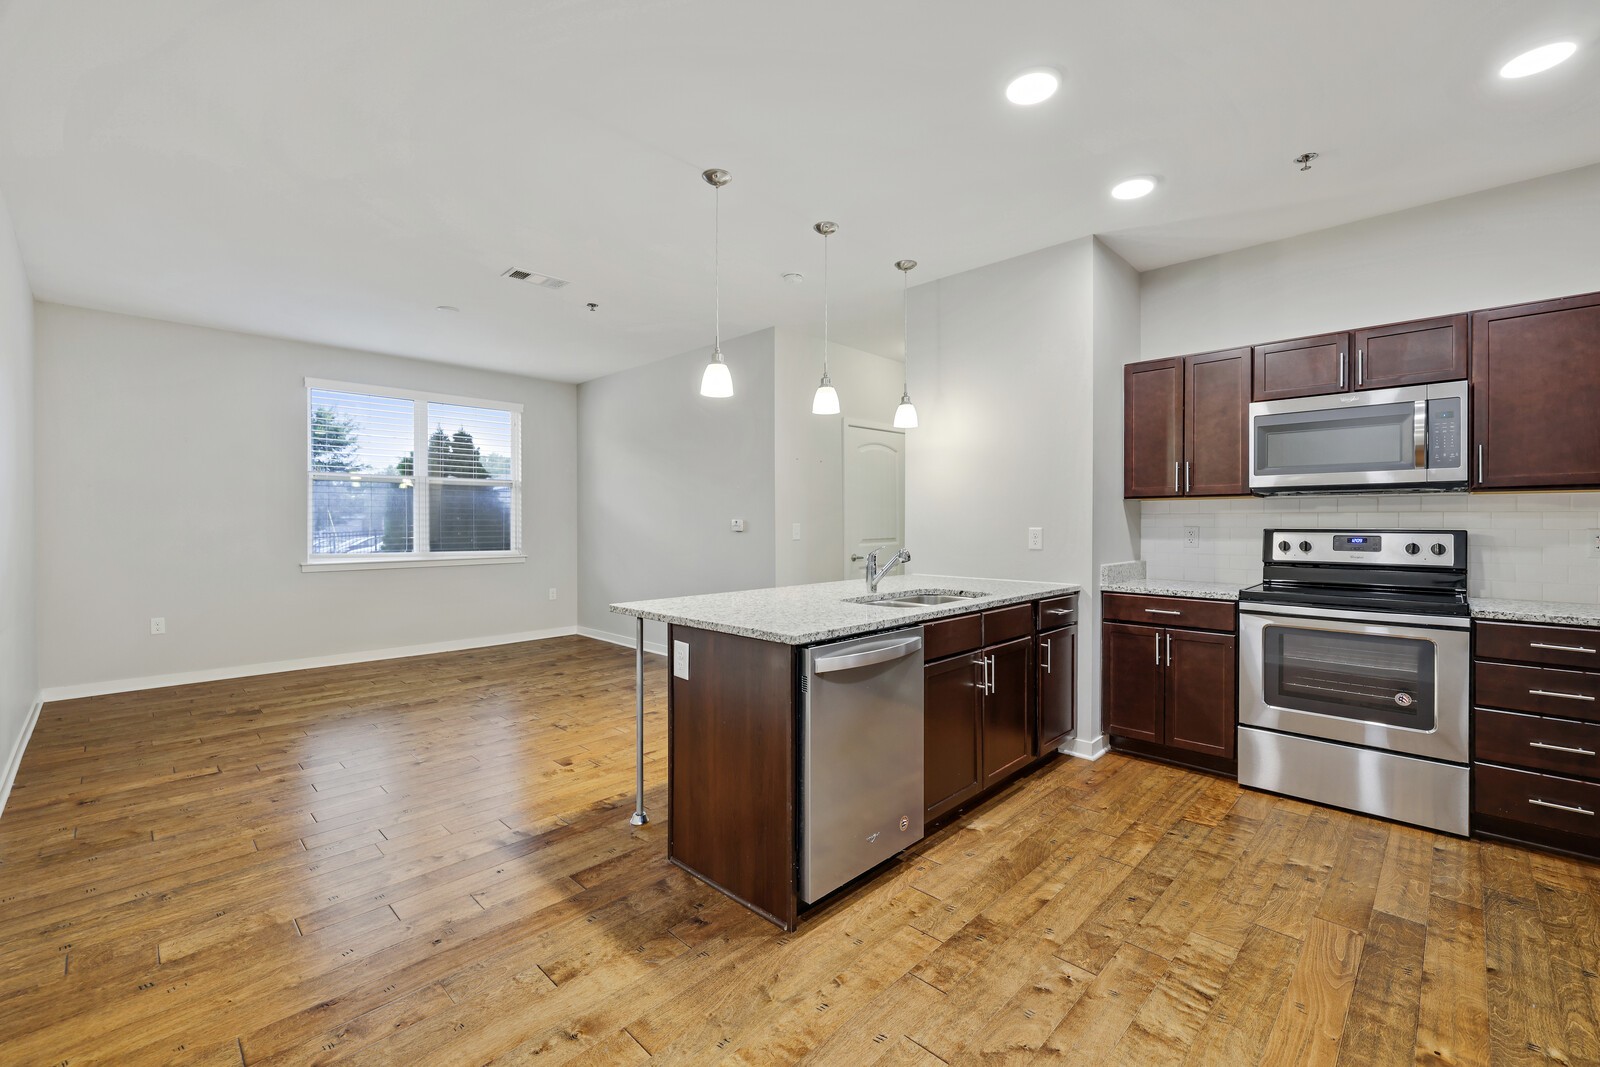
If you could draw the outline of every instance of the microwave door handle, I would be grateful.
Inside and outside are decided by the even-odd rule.
[[[1426,400],[1419,400],[1414,403],[1414,442],[1415,464],[1417,469],[1425,471],[1428,467],[1428,457],[1427,453],[1428,437],[1428,405]]]

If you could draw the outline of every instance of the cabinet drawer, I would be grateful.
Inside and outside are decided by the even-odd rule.
[[[1479,658],[1595,670],[1600,670],[1600,630],[1533,625],[1479,622],[1475,624],[1476,654]]]
[[[1078,620],[1077,607],[1077,594],[1072,594],[1062,597],[1040,601],[1038,605],[1037,630],[1044,631],[1075,624]]]
[[[983,612],[983,641],[985,645],[993,645],[1000,642],[1032,635],[1034,626],[1033,609],[1032,604],[1021,604]]]
[[[1475,702],[1486,707],[1551,715],[1600,722],[1600,674],[1551,668],[1486,662],[1480,660],[1475,663]]]
[[[982,616],[977,613],[932,621],[923,625],[924,659],[929,662],[980,648],[983,643],[983,631]]]
[[[1506,819],[1588,837],[1600,837],[1600,784],[1484,764],[1475,764],[1473,768],[1474,794],[1474,810],[1482,815]]]
[[[1476,759],[1537,769],[1575,777],[1600,778],[1600,725],[1505,712],[1476,709],[1474,713],[1475,737],[1474,754]]]
[[[1106,593],[1103,600],[1104,620],[1140,623],[1149,625],[1176,626],[1231,632],[1235,630],[1236,605],[1232,601]]]

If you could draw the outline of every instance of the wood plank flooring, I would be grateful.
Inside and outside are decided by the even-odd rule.
[[[784,935],[665,861],[664,665],[652,658],[648,712],[650,826],[632,828],[632,652],[583,637],[50,704],[45,708],[0,825],[0,1064],[109,1064],[941,1063],[1244,1064],[1600,1064],[1600,869],[1503,845],[1469,842],[1242,790],[1229,781],[1130,759],[1057,760]]]

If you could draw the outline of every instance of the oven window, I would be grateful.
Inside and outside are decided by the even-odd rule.
[[[1422,730],[1434,729],[1436,712],[1436,646],[1429,640],[1268,625],[1263,632],[1265,698],[1273,706],[1378,724]]]
[[[1410,470],[1418,466],[1415,434],[1416,404],[1396,403],[1337,410],[1326,410],[1258,416],[1254,419],[1256,474],[1265,476],[1356,471]]]

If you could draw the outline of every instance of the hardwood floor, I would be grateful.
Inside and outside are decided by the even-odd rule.
[[[652,659],[648,713],[650,826],[632,828],[632,652],[579,638],[50,704],[45,709],[0,824],[0,1062],[10,1065],[576,1062],[925,1064],[1066,1058],[1098,1064],[1600,1064],[1600,870],[1509,846],[1468,842],[1241,790],[1224,780],[1122,757],[1055,761],[785,936],[665,861],[664,669]]]

